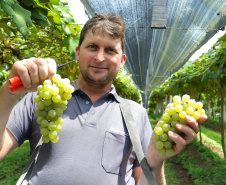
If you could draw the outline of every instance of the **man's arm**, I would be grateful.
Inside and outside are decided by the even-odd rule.
[[[135,180],[135,184],[138,185],[149,185],[143,173],[142,174],[142,170],[141,167],[137,167],[135,168],[134,168],[133,172]],[[164,185],[166,185],[164,170],[164,165],[162,165],[159,169],[153,170],[152,171],[152,172],[157,184]]]
[[[0,90],[0,149],[1,153],[4,145],[5,154],[6,151],[10,151],[11,149],[10,147],[11,145],[7,143],[4,144],[5,141],[14,143],[14,141],[10,139],[14,136],[11,137],[9,133],[10,132],[6,130],[6,125],[10,114],[12,109],[16,103],[20,96],[21,95],[15,95],[11,93],[10,94],[10,90],[8,87],[9,83],[7,80],[2,86]],[[14,147],[14,144],[13,145]]]
[[[7,154],[18,146],[18,143],[12,134],[6,129],[6,125],[8,121],[11,112],[14,106],[22,95],[28,92],[33,92],[37,90],[37,86],[45,80],[56,73],[56,62],[51,59],[46,59],[32,58],[19,61],[14,63],[10,72],[9,78],[16,76],[20,76],[22,82],[25,87],[19,90],[12,93],[8,86],[10,85],[8,80],[4,82],[0,90],[0,159],[2,160]]]

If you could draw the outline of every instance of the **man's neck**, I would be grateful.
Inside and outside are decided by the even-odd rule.
[[[112,83],[110,83],[105,85],[97,84],[85,81],[80,75],[77,81],[76,79],[76,86],[79,90],[80,87],[89,97],[93,103],[104,94],[108,91],[110,91]]]

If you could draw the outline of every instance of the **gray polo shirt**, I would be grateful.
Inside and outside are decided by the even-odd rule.
[[[126,185],[134,185],[135,183],[132,172],[133,168],[139,165],[128,134],[119,106],[119,98],[113,85],[110,92],[109,91],[101,97],[93,104],[89,97],[80,89],[76,89],[68,103],[68,106],[61,117],[65,120],[62,129],[59,133],[59,142],[55,143],[50,142],[42,145],[38,159],[31,176],[29,184],[42,185]],[[33,100],[36,93],[28,93],[15,107],[12,112],[8,122],[7,127],[21,145],[25,140],[30,139],[31,152],[35,147],[40,137],[41,137],[35,114],[36,104]],[[146,111],[142,106],[130,100],[130,105],[138,130],[144,152],[146,152],[152,131]]]

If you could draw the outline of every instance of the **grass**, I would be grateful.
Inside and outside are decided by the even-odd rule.
[[[15,185],[21,174],[25,166],[29,159],[29,142],[27,141],[25,141],[23,145],[11,152],[4,160],[0,162],[0,185]]]
[[[198,142],[197,141],[193,141],[190,145],[187,146],[187,150],[184,152],[178,155],[178,157],[177,162],[181,163],[186,170],[187,170],[188,174],[193,180],[195,184],[196,185],[221,185],[225,183],[226,181],[225,170],[226,172],[226,161],[218,156],[218,155],[210,150],[206,147],[204,146],[200,146]]]

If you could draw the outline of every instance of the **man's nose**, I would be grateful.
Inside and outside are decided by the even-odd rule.
[[[98,61],[96,62],[101,62],[105,61],[105,54],[104,49],[99,49],[96,54],[95,59]]]

